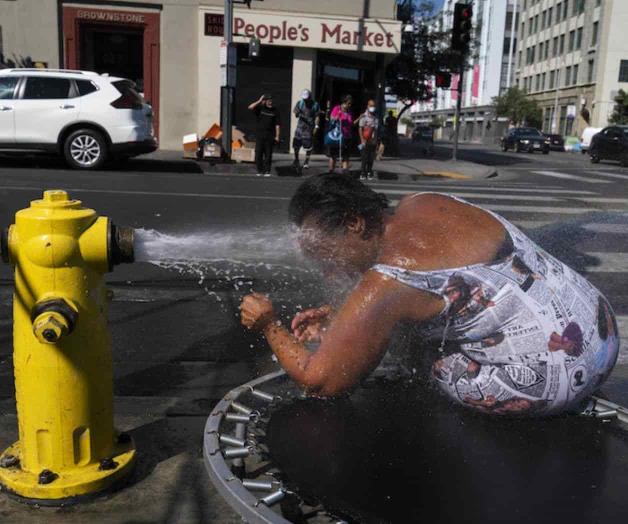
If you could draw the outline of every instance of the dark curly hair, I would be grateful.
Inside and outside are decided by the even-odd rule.
[[[310,216],[315,217],[317,223],[326,233],[333,233],[344,229],[349,221],[358,216],[364,218],[366,225],[366,234],[371,234],[382,229],[384,213],[388,206],[388,199],[384,194],[373,191],[370,187],[347,175],[329,174],[320,174],[310,178],[301,184],[292,198],[289,207],[289,219],[298,226],[302,225],[305,219]]]

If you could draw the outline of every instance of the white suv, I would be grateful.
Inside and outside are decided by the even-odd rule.
[[[0,152],[53,152],[63,155],[71,167],[81,169],[98,169],[110,158],[126,158],[153,151],[158,148],[153,129],[153,113],[151,108],[136,91],[132,81],[91,72],[64,70],[21,69],[2,69],[0,73]]]

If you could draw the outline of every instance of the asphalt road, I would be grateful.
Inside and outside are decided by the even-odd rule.
[[[302,281],[289,271],[268,274],[251,266],[237,268],[237,279],[208,270],[201,279],[198,273],[163,269],[142,262],[117,268],[108,278],[115,295],[111,310],[117,423],[134,436],[142,457],[131,487],[113,496],[62,512],[40,509],[38,513],[0,496],[0,514],[10,522],[84,522],[87,514],[93,522],[240,522],[207,482],[198,454],[203,425],[211,406],[229,389],[275,366],[258,340],[242,331],[236,319],[238,298],[250,288],[271,292],[279,301],[287,319],[298,305],[306,307],[321,299],[321,287],[307,277]],[[387,194],[393,202],[414,191],[449,192],[494,210],[523,228],[547,250],[586,276],[605,293],[616,312],[624,340],[628,339],[628,170],[611,163],[592,166],[584,155],[552,152],[549,156],[500,152],[496,147],[462,146],[460,159],[495,166],[499,177],[468,181],[427,178],[414,182],[389,180],[372,182],[373,187]],[[256,227],[279,227],[285,223],[288,201],[300,180],[286,177],[260,178],[243,175],[205,175],[187,164],[136,159],[122,170],[112,169],[94,173],[70,172],[59,162],[46,159],[0,160],[0,224],[11,223],[13,214],[49,188],[62,188],[119,224],[179,235],[212,231],[234,231]],[[0,447],[8,446],[16,437],[16,425],[11,355],[11,271],[4,265],[0,268]],[[605,388],[610,398],[628,405],[628,347],[624,341],[618,369]],[[450,152],[447,145],[437,145],[436,156],[444,159]]]

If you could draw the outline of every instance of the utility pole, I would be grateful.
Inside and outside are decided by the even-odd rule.
[[[235,74],[237,62],[236,48],[233,43],[233,0],[225,0],[224,7],[224,42],[223,44],[226,48],[226,58],[223,54],[221,61],[227,62],[223,65],[221,62],[221,121],[223,150],[228,159],[231,157],[233,114],[233,106],[235,86]]]
[[[464,72],[471,39],[472,27],[473,9],[471,3],[463,3],[459,2],[454,5],[454,15],[452,33],[452,49],[460,53],[460,64],[459,73],[458,92],[455,115],[454,141],[452,159],[457,161],[460,129],[460,119],[462,103]]]

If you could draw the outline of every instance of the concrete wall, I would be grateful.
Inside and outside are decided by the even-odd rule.
[[[601,20],[599,49],[596,58],[597,62],[597,84],[595,94],[594,127],[605,127],[613,111],[615,94],[620,88],[628,92],[628,83],[619,83],[619,72],[621,60],[628,60],[628,42],[626,38],[626,30],[628,26],[628,0],[603,0],[602,5],[603,12]]]
[[[57,3],[53,0],[22,0],[10,1],[0,0],[0,46],[6,59],[10,59],[16,62],[23,58],[29,57],[34,61],[47,62],[49,67],[58,67],[58,42]]]

